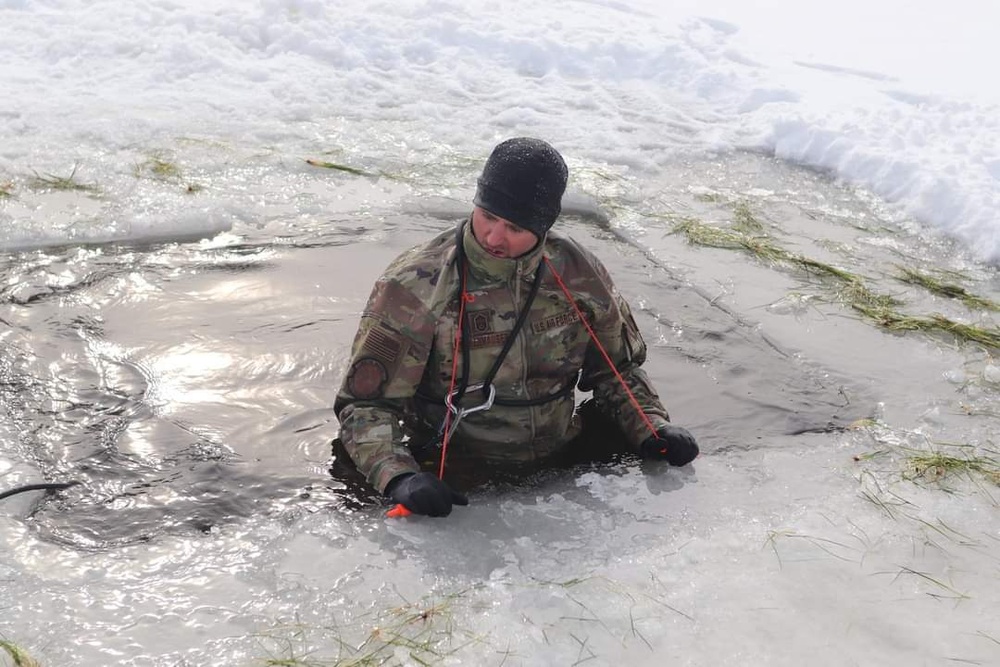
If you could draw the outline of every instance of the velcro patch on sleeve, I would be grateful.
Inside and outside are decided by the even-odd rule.
[[[386,367],[394,367],[400,356],[404,344],[395,335],[380,324],[378,324],[369,331],[363,344],[363,353],[383,362]]]
[[[355,397],[361,399],[374,399],[382,396],[388,379],[388,371],[384,363],[377,359],[369,357],[364,357],[356,361],[349,370],[347,381],[348,391]]]

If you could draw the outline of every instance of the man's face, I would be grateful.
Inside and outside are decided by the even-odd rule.
[[[530,251],[537,243],[539,239],[535,234],[503,218],[497,216],[478,206],[473,209],[472,220],[472,227],[474,236],[481,246],[490,254],[499,258],[516,258]]]

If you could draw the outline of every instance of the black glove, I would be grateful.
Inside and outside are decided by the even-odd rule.
[[[468,500],[466,496],[453,490],[433,474],[428,472],[405,473],[392,479],[385,489],[385,494],[397,503],[401,504],[413,513],[435,517],[445,517],[451,513],[453,505],[468,505]]]
[[[698,456],[700,450],[692,434],[683,427],[667,424],[659,429],[656,435],[648,438],[641,444],[640,449],[641,457],[649,459],[665,459],[671,466],[685,466]]]

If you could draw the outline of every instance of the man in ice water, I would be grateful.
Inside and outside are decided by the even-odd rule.
[[[647,350],[628,305],[597,258],[573,240],[549,230],[559,217],[569,171],[562,157],[549,143],[533,138],[514,138],[496,145],[482,171],[470,219],[396,258],[377,281],[365,309],[353,345],[350,366],[335,402],[343,448],[372,486],[412,513],[446,517],[455,505],[467,505],[467,498],[438,477],[448,470],[442,463],[442,442],[448,466],[454,460],[483,465],[543,464],[594,443],[594,432],[603,433],[595,446],[635,453],[683,467],[700,453],[694,438],[686,429],[670,424],[668,414],[641,366]],[[575,391],[593,392],[593,399],[576,408]],[[599,422],[614,425],[611,438]]]

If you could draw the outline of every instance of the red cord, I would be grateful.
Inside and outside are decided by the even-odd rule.
[[[466,275],[463,279],[463,287],[460,302],[458,321],[453,349],[453,364],[448,396],[453,396],[458,370],[458,360],[461,344],[461,334],[464,318],[465,304],[474,302],[474,296],[466,291],[465,286]],[[449,408],[446,412],[439,470],[439,478],[443,480],[447,450],[450,439],[450,426],[453,414]]]
[[[656,428],[644,411],[625,381],[623,377],[601,343],[561,277],[555,269],[548,257],[543,257],[552,274],[563,291],[590,335],[592,340],[613,372],[628,396],[633,406],[647,425],[653,435],[657,435]]]
[[[657,435],[656,428],[646,414],[608,353],[603,346],[570,292],[548,257],[543,257],[553,276],[566,296],[602,356],[627,394],[630,401],[653,435]],[[461,344],[461,331],[466,303],[474,302],[474,296],[465,290],[465,280],[467,276],[463,276],[463,281],[458,320],[453,349],[453,364],[448,396],[454,391],[458,368],[458,360]],[[446,410],[438,478],[443,480],[448,443],[450,439],[451,410]],[[412,513],[402,504],[398,504],[386,514],[393,518],[407,516]]]
[[[453,364],[448,396],[453,394],[456,382],[461,341],[462,324],[464,319],[465,304],[474,302],[474,296],[466,291],[467,269],[462,279],[462,288],[458,318],[458,327],[456,331],[453,349]],[[446,409],[438,477],[443,480],[448,445],[450,438],[450,427],[453,414],[450,409]],[[388,511],[386,516],[390,518],[399,518],[409,516],[413,512],[400,503]]]

